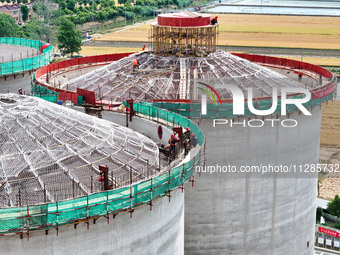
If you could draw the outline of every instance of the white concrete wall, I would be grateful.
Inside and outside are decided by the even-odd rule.
[[[153,140],[162,142],[163,144],[167,144],[169,140],[172,133],[173,133],[172,129],[168,128],[164,125],[162,125],[163,134],[162,139],[159,139],[158,134],[158,128],[159,124],[148,120],[137,117],[133,117],[132,122],[129,121],[129,128],[130,128],[138,132],[145,134]],[[106,111],[102,111],[102,118],[109,121],[116,123],[123,126],[126,126],[126,114],[122,114],[114,112]]]
[[[263,177],[259,174],[238,175],[225,173],[215,174],[205,173],[196,178],[195,188],[186,190],[185,197],[186,201],[185,212],[185,254],[228,254],[232,255],[247,254],[261,255],[272,254],[292,255],[313,254],[313,250],[317,188],[317,174],[276,174]],[[212,127],[212,120],[201,120],[200,125],[206,136],[206,147],[207,158],[206,165],[235,165],[238,169],[242,165],[258,165],[263,164],[282,165],[318,164],[321,112],[320,107],[316,107],[310,116],[294,114],[288,118],[298,120],[298,127],[292,128],[284,128],[279,126],[275,128],[267,127],[258,128],[221,126]],[[306,247],[309,240],[309,248]]]
[[[89,66],[85,66],[82,68],[69,70],[55,76],[53,76],[53,78],[49,80],[49,84],[52,86],[58,87],[59,84],[62,84],[69,81],[70,80],[79,77],[99,68],[103,66],[101,65],[97,65],[91,66],[93,65],[87,65]],[[42,81],[45,82],[46,80]]]
[[[55,229],[51,229],[48,235],[45,235],[45,231],[31,231],[29,242],[24,234],[24,239],[20,239],[20,235],[6,236],[0,237],[1,254],[16,254],[23,255],[28,254],[41,255],[52,254],[56,255],[60,254],[63,255],[67,254],[78,255],[116,254],[123,255],[127,254],[140,255],[164,255],[184,254],[184,195],[180,189],[172,192],[171,202],[168,201],[168,197],[164,197],[155,201],[151,212],[148,205],[137,208],[134,212],[131,219],[129,212],[123,212],[117,215],[114,220],[110,214],[110,224],[107,223],[107,219],[103,217],[98,219],[95,225],[91,220],[89,231],[85,223],[80,223],[75,230],[73,225],[65,226],[60,227],[58,237]]]

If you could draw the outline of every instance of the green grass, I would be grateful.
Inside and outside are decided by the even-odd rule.
[[[223,24],[219,26],[219,30],[222,32],[238,32],[259,33],[269,33],[302,34],[311,34],[332,35],[340,35],[340,28],[318,28],[288,27],[266,26],[250,26],[228,25],[223,25]]]

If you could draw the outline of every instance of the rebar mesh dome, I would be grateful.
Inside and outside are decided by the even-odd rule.
[[[81,196],[101,190],[98,178],[100,173],[98,165],[107,165],[109,169],[109,176],[113,178],[113,186],[121,187],[130,184],[130,174],[134,182],[146,178],[146,171],[149,176],[158,173],[158,148],[156,143],[143,135],[124,127],[65,107],[50,103],[38,98],[8,94],[0,94],[0,207],[14,206],[40,203],[63,200]]]
[[[154,99],[193,99],[194,88],[194,70],[197,69],[197,81],[206,83],[214,87],[222,99],[231,99],[232,95],[229,90],[223,88],[223,85],[233,85],[238,87],[246,94],[249,87],[253,88],[253,93],[254,97],[262,97],[271,96],[273,87],[281,88],[284,87],[300,87],[301,84],[271,69],[265,67],[220,50],[218,50],[205,57],[186,57],[182,58],[174,55],[168,56],[157,55],[150,53],[134,54],[64,83],[60,88],[74,91],[78,88],[94,91],[96,95],[96,100],[100,99],[110,101],[123,101],[128,98],[132,98],[136,101],[151,101]],[[140,67],[133,72],[132,62],[139,57]]]

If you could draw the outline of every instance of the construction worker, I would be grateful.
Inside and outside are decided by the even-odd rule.
[[[146,45],[145,45],[142,47],[142,51],[144,51],[146,47]]]
[[[185,132],[184,133],[183,140],[190,139],[191,132],[189,128],[190,127],[187,127]]]
[[[170,149],[170,153],[172,157],[172,159],[175,159],[175,151],[176,147],[175,146],[178,141],[176,138],[174,134],[172,134],[170,140],[169,138]]]
[[[139,69],[139,65],[140,65],[138,57],[137,60],[136,58],[133,64],[133,70],[138,69]]]
[[[214,25],[218,23],[217,20],[218,16],[215,16],[215,17],[211,19],[211,25]]]
[[[197,139],[193,133],[192,132],[190,139],[190,146],[192,147],[196,147],[198,143]]]

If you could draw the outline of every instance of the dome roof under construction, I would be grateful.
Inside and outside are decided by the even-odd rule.
[[[109,178],[115,188],[129,185],[131,176],[134,181],[139,181],[146,177],[158,173],[158,147],[152,140],[132,130],[110,122],[75,111],[63,106],[50,103],[38,98],[8,94],[0,94],[0,124],[1,128],[0,137],[0,207],[26,205],[63,200],[85,195],[102,190],[98,179],[100,175],[99,165],[107,165],[109,169]]]
[[[239,87],[245,94],[247,88],[252,87],[254,97],[264,97],[271,96],[273,87],[281,88],[284,87],[301,87],[301,83],[297,82],[278,72],[281,69],[274,70],[257,64],[220,50],[203,57],[192,56],[186,57],[181,57],[174,55],[166,56],[153,54],[146,52],[139,54],[134,54],[64,83],[59,88],[74,91],[78,88],[94,91],[96,95],[96,99],[119,102],[132,98],[136,101],[151,101],[154,99],[194,99],[194,81],[208,84],[214,88],[220,96],[222,100],[232,98],[230,91],[224,88],[225,85],[233,85]],[[133,71],[133,61],[137,58],[139,58],[140,68]],[[288,72],[284,70],[285,74]]]

